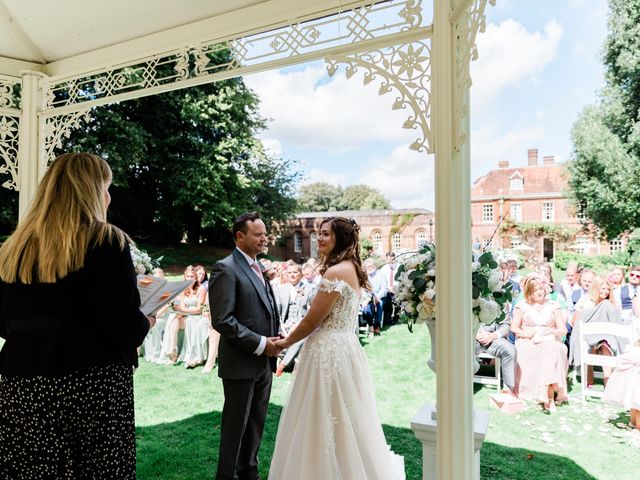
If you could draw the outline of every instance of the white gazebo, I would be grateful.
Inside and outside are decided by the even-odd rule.
[[[103,105],[323,58],[331,76],[343,67],[348,77],[359,71],[364,73],[364,83],[378,86],[380,95],[388,94],[390,107],[408,112],[403,128],[416,130],[416,140],[408,148],[435,155],[437,235],[437,366],[438,429],[437,434],[437,478],[451,480],[472,478],[474,474],[472,363],[471,283],[458,280],[471,277],[469,115],[470,61],[476,56],[475,36],[484,27],[484,11],[488,0],[377,0],[134,0],[111,0],[107,2],[81,2],[77,0],[0,0],[0,181],[2,187],[19,191],[19,210],[22,217],[61,138],[90,118],[90,109]],[[231,52],[231,61],[222,64],[215,61],[219,51]]]

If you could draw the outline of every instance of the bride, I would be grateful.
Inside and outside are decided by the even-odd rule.
[[[374,392],[366,357],[357,337],[356,328],[361,288],[367,285],[367,274],[362,270],[359,252],[359,228],[354,221],[343,218],[332,218],[322,221],[318,238],[318,250],[323,259],[321,271],[323,278],[309,311],[294,331],[286,338],[275,342],[279,347],[286,348],[307,337],[300,356],[288,403],[282,413],[269,475],[270,480],[302,479],[307,480],[334,479],[405,480],[403,458],[391,452],[385,440],[376,409]]]

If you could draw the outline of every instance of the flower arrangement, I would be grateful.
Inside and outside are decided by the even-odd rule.
[[[130,251],[135,270],[137,274],[142,274],[149,273],[159,264],[159,259],[155,261],[151,259],[151,258],[145,251],[141,250],[136,246],[134,244],[130,244]]]
[[[410,252],[401,259],[396,275],[397,284],[396,299],[401,307],[403,316],[407,321],[409,330],[413,332],[413,325],[435,319],[435,261],[436,257],[435,244],[426,244],[420,248],[418,252]],[[498,265],[491,252],[473,252],[471,268],[472,272],[472,311],[474,320],[487,324],[503,320],[506,316],[504,305],[512,300],[511,286],[509,282],[504,283]]]

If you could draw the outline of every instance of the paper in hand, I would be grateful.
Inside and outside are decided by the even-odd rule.
[[[137,284],[141,302],[140,310],[146,315],[151,315],[161,308],[176,297],[194,282],[191,280],[186,280],[173,282],[169,282],[165,279],[159,277],[148,275],[138,275],[137,280]]]

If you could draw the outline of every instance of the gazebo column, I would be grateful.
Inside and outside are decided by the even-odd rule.
[[[443,480],[464,480],[473,478],[474,466],[473,386],[472,379],[471,266],[470,163],[468,141],[458,144],[457,139],[458,127],[469,139],[469,125],[468,116],[460,118],[454,109],[456,94],[456,52],[454,48],[454,28],[450,15],[456,5],[450,0],[434,0],[434,21],[432,55],[432,128],[435,150],[435,207],[438,226],[436,233],[437,255],[436,259],[437,317],[436,349],[437,381],[437,478]],[[467,101],[469,91],[467,87],[463,91]]]
[[[44,97],[41,82],[47,76],[41,73],[30,71],[23,71],[22,76],[21,103],[21,116],[19,130],[18,168],[19,206],[19,220],[24,217],[35,195],[40,177],[40,159],[44,152],[43,129],[44,121],[39,118],[38,114],[44,106]]]

